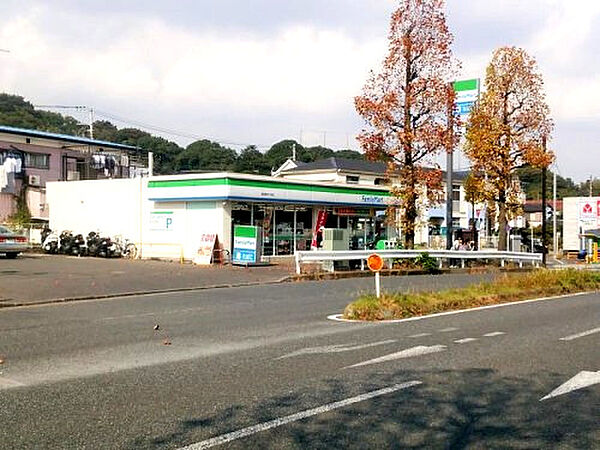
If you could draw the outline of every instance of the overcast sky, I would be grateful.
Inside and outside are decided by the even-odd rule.
[[[1,0],[0,47],[11,53],[0,52],[0,90],[24,96],[35,104],[92,105],[98,112],[98,118],[108,118],[119,126],[146,124],[177,132],[181,135],[163,135],[183,145],[201,137],[239,145],[256,144],[262,149],[283,138],[295,138],[305,145],[323,144],[335,148],[358,148],[354,137],[364,125],[353,108],[353,97],[359,94],[370,69],[377,69],[385,53],[389,18],[397,3],[392,0],[130,0],[115,2],[94,0]],[[548,100],[556,126],[552,147],[558,155],[559,174],[581,180],[600,172],[600,0],[448,0],[447,11],[449,26],[455,37],[455,53],[463,65],[463,78],[482,78],[493,49],[503,45],[522,46],[536,58],[546,82]]]

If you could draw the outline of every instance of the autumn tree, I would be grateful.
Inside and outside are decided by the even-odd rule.
[[[519,182],[515,175],[516,169],[524,164],[529,164],[535,167],[546,167],[552,162],[553,154],[545,151],[544,143],[549,137],[553,127],[545,97],[542,77],[538,70],[535,60],[522,49],[513,47],[504,47],[496,50],[486,72],[485,91],[471,112],[467,126],[465,152],[471,161],[473,170],[483,175],[482,188],[487,200],[496,203],[497,207],[499,234],[498,250],[507,250],[507,230],[508,220],[517,213],[521,205]]]
[[[397,9],[392,15],[389,36],[388,52],[379,73],[371,73],[361,95],[355,98],[356,111],[365,119],[368,127],[357,137],[368,159],[386,161],[388,165],[388,176],[397,180],[394,192],[407,248],[413,248],[415,232],[423,196],[434,202],[439,201],[441,192],[441,171],[431,169],[435,162],[435,156],[448,147],[452,139],[448,122],[448,111],[454,100],[454,92],[449,83],[453,78],[456,66],[451,50],[452,36],[446,24],[444,0],[401,0]]]

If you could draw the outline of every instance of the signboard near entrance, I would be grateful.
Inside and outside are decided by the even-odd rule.
[[[260,248],[261,246],[260,238],[262,231],[260,227],[255,226],[235,225],[234,230],[233,253],[232,263],[237,264],[242,264],[246,265],[251,264],[256,264],[260,262],[261,254]]]
[[[211,264],[214,249],[215,245],[218,241],[217,234],[213,233],[203,233],[200,238],[199,248],[196,256],[194,259],[194,263],[200,265],[207,265]]]

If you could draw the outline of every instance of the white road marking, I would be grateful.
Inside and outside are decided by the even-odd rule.
[[[595,328],[597,329],[593,329],[576,334],[564,337],[559,339],[559,340],[564,341],[569,341],[583,337],[591,335],[596,333],[600,333],[600,328]]]
[[[201,450],[230,442],[264,431],[290,423],[347,406],[414,386],[422,384],[422,381],[410,381],[404,383],[398,384],[388,387],[336,402],[327,404],[319,407],[302,411],[298,413],[286,416],[219,436],[180,448],[179,450]]]
[[[581,371],[575,376],[554,390],[549,394],[540,399],[541,402],[547,399],[565,394],[575,390],[581,389],[587,387],[600,383],[600,371],[596,372],[586,371]]]
[[[345,369],[358,367],[386,362],[400,359],[420,356],[445,351],[447,346],[441,345],[436,345],[434,346],[418,346],[414,347],[373,359],[361,362],[344,368]]]
[[[504,332],[493,332],[482,335],[485,337],[492,337],[504,335],[507,334]]]
[[[115,316],[105,317],[97,319],[99,321],[106,321],[124,319],[143,317],[151,316],[155,316],[157,314],[153,313],[142,313],[138,314],[132,314],[119,316]]]
[[[460,328],[452,327],[447,327],[449,328],[445,328],[438,331],[441,333],[444,333],[458,331],[459,329]]]
[[[4,389],[18,387],[24,386],[26,385],[22,383],[17,381],[6,378],[0,376],[0,389]]]
[[[460,344],[467,343],[475,341],[477,341],[477,338],[465,338],[457,340],[456,340],[453,342]]]
[[[397,342],[398,341],[394,339],[365,344],[358,345],[346,344],[334,345],[317,347],[307,348],[296,351],[282,356],[275,359],[284,359],[297,356],[309,354],[338,353],[345,352],[378,346],[389,344]]]
[[[431,333],[421,333],[417,334],[409,336],[409,338],[418,338],[422,337],[431,336]]]
[[[376,321],[358,320],[344,319],[342,314],[334,314],[327,316],[327,319],[340,322],[359,323],[380,323],[384,324],[409,322],[413,321],[424,320],[437,317],[474,312],[490,309],[514,306],[537,302],[555,300],[593,294],[595,292],[588,291],[578,293],[561,295],[557,296],[537,298],[514,302],[510,302],[479,307],[438,313],[401,319],[386,320]]]

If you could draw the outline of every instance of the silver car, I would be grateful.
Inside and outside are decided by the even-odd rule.
[[[16,258],[18,254],[24,251],[28,248],[28,239],[24,236],[15,233],[10,230],[6,227],[0,226],[0,254],[4,253],[8,259],[12,259]]]

